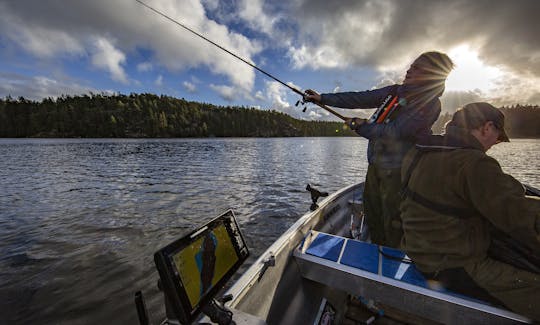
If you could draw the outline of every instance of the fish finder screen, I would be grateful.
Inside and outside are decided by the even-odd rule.
[[[248,248],[239,228],[232,210],[229,210],[199,228],[167,245],[154,254],[154,258],[160,277],[162,288],[173,312],[181,323],[192,323],[202,311],[227,283],[249,255]]]
[[[205,232],[198,238],[186,247],[175,253],[171,257],[177,274],[180,278],[188,297],[192,308],[198,305],[201,299],[235,264],[239,259],[228,232],[224,224],[220,223],[210,231]]]

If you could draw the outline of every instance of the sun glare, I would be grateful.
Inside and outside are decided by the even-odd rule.
[[[478,54],[470,49],[466,44],[453,49],[449,53],[450,58],[454,61],[455,67],[448,77],[446,83],[446,89],[454,91],[468,91],[479,90],[483,92],[488,92],[493,88],[495,79],[503,74],[498,68],[486,65],[478,58]]]

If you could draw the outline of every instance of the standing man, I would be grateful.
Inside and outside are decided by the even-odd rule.
[[[504,129],[504,114],[488,103],[471,103],[457,111],[446,127],[446,135],[427,137],[404,157],[402,171],[404,199],[401,204],[401,215],[404,233],[402,247],[424,274],[429,278],[439,281],[450,290],[506,307],[540,322],[540,278],[538,262],[530,263],[540,252],[540,198],[526,196],[524,186],[512,177],[504,173],[496,160],[484,154],[490,147],[502,141],[509,141]],[[510,258],[499,243],[505,238],[520,246],[521,255],[515,253],[516,258]]]
[[[351,92],[320,94],[312,90],[307,90],[305,100],[336,107],[353,109],[362,108],[366,109],[378,107],[392,102],[396,103],[392,114],[383,121],[370,123],[365,119],[356,118],[350,119],[346,123],[361,136],[369,139],[368,150],[368,165],[364,193],[364,210],[372,242],[392,247],[399,247],[402,235],[402,228],[399,213],[400,198],[399,193],[401,181],[400,175],[402,158],[419,138],[431,135],[431,127],[441,113],[441,105],[439,99],[443,92],[446,79],[454,64],[447,55],[439,52],[425,52],[414,61],[407,72],[402,85],[397,84],[378,89],[358,92]]]

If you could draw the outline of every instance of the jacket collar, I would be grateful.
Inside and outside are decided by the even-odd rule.
[[[472,135],[468,129],[461,128],[454,126],[448,126],[445,135],[431,135],[418,140],[416,147],[419,149],[428,151],[433,150],[443,150],[466,149],[484,150],[482,144]]]

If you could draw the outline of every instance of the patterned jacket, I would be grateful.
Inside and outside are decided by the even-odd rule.
[[[358,92],[347,92],[328,94],[321,94],[321,103],[331,106],[352,109],[367,109],[379,107],[389,95],[407,99],[407,103],[397,110],[388,123],[376,124],[362,124],[355,131],[360,135],[369,139],[368,150],[368,162],[384,168],[400,168],[403,157],[418,139],[431,135],[431,127],[438,117],[441,111],[441,105],[439,99],[440,93],[428,97],[416,98],[412,95],[419,92],[412,87],[397,84],[378,89]]]

